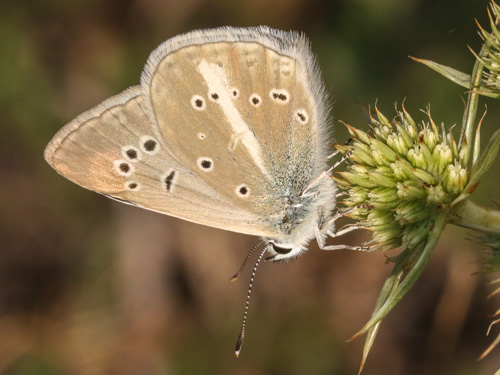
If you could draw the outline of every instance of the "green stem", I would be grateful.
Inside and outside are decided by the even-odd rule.
[[[359,332],[352,337],[354,338],[365,333],[371,329],[382,320],[411,288],[419,277],[435,247],[446,224],[446,214],[439,214],[435,216],[433,225],[429,232],[427,242],[416,246],[417,252],[413,253],[408,249],[401,253],[402,257],[398,259],[391,274],[392,277],[398,277],[400,271],[405,272],[405,266],[409,267],[409,271],[401,283],[392,287],[388,296],[390,282],[386,282],[384,289],[387,285],[387,290],[383,290],[384,297],[376,302],[378,307],[380,301],[384,303],[376,310],[375,310],[371,318]],[[416,259],[410,259],[415,254]]]
[[[481,83],[484,66],[480,59],[476,59],[471,76],[470,91],[467,102],[463,120],[461,135],[459,146],[464,153],[463,156],[463,165],[466,165],[469,159],[470,153],[470,149],[473,143],[473,138],[474,126],[477,110],[479,99],[479,88]],[[483,45],[479,54],[480,57],[484,56],[487,50],[486,45]]]
[[[454,214],[450,216],[449,222],[456,225],[467,228],[477,230],[488,233],[496,234],[500,234],[500,211],[498,210],[492,209],[478,205],[469,200],[465,200],[454,209]]]

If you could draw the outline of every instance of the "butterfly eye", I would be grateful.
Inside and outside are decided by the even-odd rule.
[[[280,247],[273,243],[272,242],[273,250],[280,254],[287,254],[291,252],[292,250],[292,248],[286,248]]]

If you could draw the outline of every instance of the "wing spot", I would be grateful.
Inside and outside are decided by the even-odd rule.
[[[198,167],[202,170],[206,172],[209,172],[213,170],[213,168],[214,164],[212,159],[207,157],[199,157],[197,161]]]
[[[250,68],[254,67],[257,62],[257,61],[255,58],[251,58],[246,61],[247,67]]]
[[[134,181],[127,181],[125,184],[125,188],[130,191],[136,191],[140,190],[140,184]]]
[[[200,132],[201,133],[197,133],[199,134],[197,135],[200,140],[202,140],[206,139],[206,135],[205,134]]]
[[[176,170],[172,169],[171,168],[163,178],[164,185],[165,187],[168,192],[172,192],[174,187],[176,176],[177,174]]]
[[[235,190],[237,195],[243,198],[245,198],[249,196],[250,194],[250,190],[246,184],[242,184],[238,186],[237,186]]]
[[[194,109],[200,111],[205,109],[206,108],[206,104],[204,99],[202,96],[198,95],[194,95],[191,99],[191,104]]]
[[[290,98],[289,94],[286,90],[282,89],[273,89],[271,90],[270,91],[270,95],[271,99],[272,99],[278,103],[283,104],[285,104],[289,102]]]
[[[235,98],[237,98],[239,95],[239,90],[236,88],[234,87],[230,89],[232,97]]]
[[[125,177],[129,177],[134,171],[134,166],[127,161],[122,159],[114,161],[114,165],[116,172],[120,175]]]
[[[134,162],[138,162],[141,158],[141,154],[139,150],[134,146],[129,145],[131,146],[126,146],[122,147],[122,156],[129,161]]]
[[[219,99],[219,95],[218,94],[214,92],[215,93],[209,93],[209,96],[210,100],[215,101],[217,101]]]
[[[150,155],[154,155],[154,154],[158,153],[160,148],[157,140],[150,136],[145,135],[141,137],[140,142],[139,144],[142,151]]]
[[[258,107],[261,105],[262,101],[261,97],[257,94],[255,94],[255,93],[251,95],[249,99],[250,102],[253,106]]]
[[[303,109],[300,109],[296,111],[296,117],[299,122],[303,124],[307,124],[309,121],[309,117],[307,111]]]

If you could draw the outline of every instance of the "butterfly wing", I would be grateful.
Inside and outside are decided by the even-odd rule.
[[[280,226],[286,219],[291,206],[303,203],[290,201],[300,196],[302,192],[326,167],[326,149],[328,142],[324,89],[307,42],[302,35],[260,27],[247,29],[223,28],[191,32],[171,39],[158,47],[151,55],[141,78],[148,116],[155,125],[167,146],[183,166],[197,174],[203,182],[221,195],[226,202],[259,217],[265,227],[272,228],[279,237]]]
[[[228,230],[274,238],[282,236],[284,223],[291,231],[309,216],[310,223],[298,238],[310,237],[318,217],[311,218],[310,212],[330,201],[328,209],[334,204],[334,184],[328,182],[314,204],[305,204],[301,197],[303,190],[326,169],[326,148],[328,141],[323,86],[305,38],[295,33],[287,33],[261,27],[245,29],[225,28],[192,32],[171,39],[160,46],[151,55],[141,78],[141,87],[134,87],[108,100],[80,116],[61,130],[48,145],[45,152],[46,159],[59,173],[80,185],[118,200],[194,222]],[[289,214],[298,209],[302,215]]]
[[[124,202],[198,223],[249,234],[264,235],[268,234],[259,223],[258,217],[235,206],[222,197],[202,180],[179,162],[170,152],[162,138],[155,133],[145,113],[141,88],[137,85],[105,101],[96,107],[84,113],[60,130],[46,147],[45,157],[49,164],[60,174],[81,186]]]

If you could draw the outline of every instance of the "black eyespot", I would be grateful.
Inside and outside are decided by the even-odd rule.
[[[126,177],[130,176],[134,171],[134,166],[126,160],[120,159],[119,160],[115,160],[113,164],[115,171],[120,175]]]
[[[120,171],[125,172],[123,173],[128,173],[130,170],[130,166],[126,163],[121,163],[119,166]]]
[[[143,145],[145,150],[151,152],[155,150],[157,144],[155,140],[150,139],[146,141],[145,141]]]
[[[136,150],[134,149],[128,149],[126,152],[127,157],[130,159],[137,159],[138,155]]]
[[[191,98],[190,102],[192,107],[196,110],[201,111],[205,109],[206,105],[205,99],[202,96],[198,95],[193,95]],[[208,93],[209,97],[212,94]]]
[[[219,99],[219,95],[217,93],[213,93],[212,95],[211,93],[211,97],[215,100]]]
[[[271,243],[273,247],[274,251],[275,251],[280,254],[287,254],[291,252],[292,250],[292,248],[286,248],[280,247],[273,243]]]
[[[288,100],[287,99],[287,96],[285,95],[286,94],[280,93],[275,92],[272,94],[274,99],[278,99],[284,101]]]
[[[214,163],[212,159],[208,157],[201,157],[197,159],[197,166],[202,170],[205,172],[210,172],[212,171],[214,167]]]
[[[241,195],[245,195],[248,194],[248,188],[244,186],[242,187],[240,187],[239,191]]]
[[[255,105],[259,104],[260,101],[259,100],[257,97],[253,97],[252,99],[252,103]]]
[[[297,118],[301,123],[306,124],[307,124],[309,120],[307,112],[304,110],[298,110],[296,113]]]
[[[138,186],[138,184],[134,182],[128,184],[128,188],[132,190],[136,189]]]
[[[233,92],[232,92],[234,97],[236,97],[238,94],[239,93],[235,90],[233,90]]]
[[[164,180],[166,189],[170,192],[172,188],[174,177],[175,179],[176,172],[175,170],[171,170],[169,174],[166,176]]]

